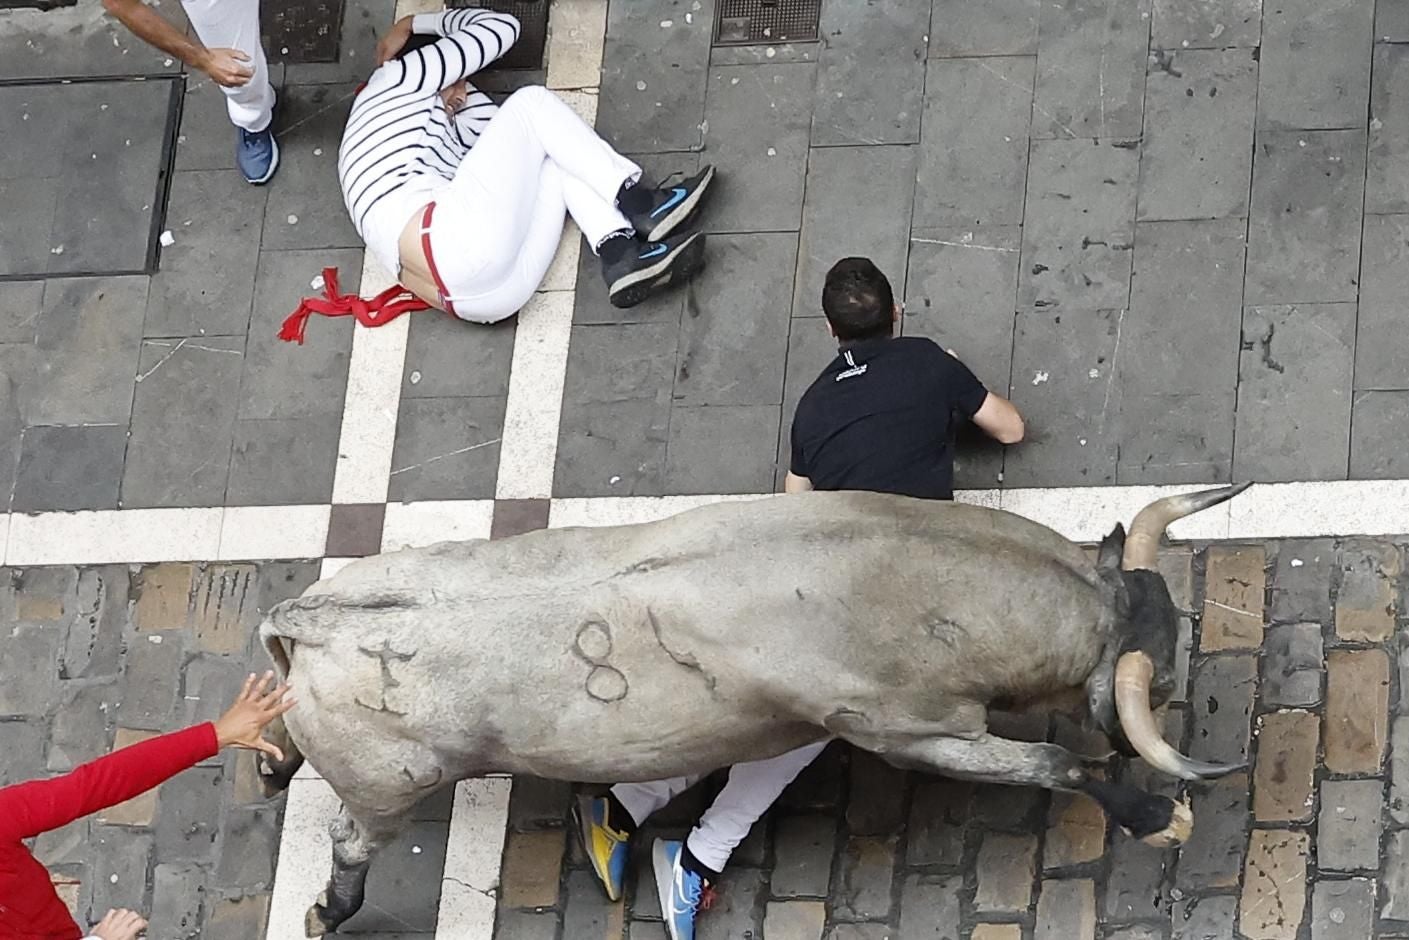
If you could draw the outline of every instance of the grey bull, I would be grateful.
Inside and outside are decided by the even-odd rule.
[[[835,736],[902,766],[955,777],[1086,792],[1133,836],[1164,845],[1187,837],[1193,818],[1185,805],[1101,778],[1099,761],[1051,744],[1011,741],[988,731],[988,708],[1040,703],[1074,691],[1094,726],[1159,769],[1192,780],[1235,769],[1192,761],[1161,740],[1151,711],[1172,689],[1176,611],[1155,563],[1159,540],[1170,521],[1234,496],[1241,486],[1158,500],[1105,539],[1096,560],[1048,527],[989,508],[865,493],[812,493],[712,505],[646,524],[545,530],[498,541],[448,543],[365,558],[274,608],[261,628],[262,641],[301,699],[278,733],[287,758],[260,768],[270,792],[283,788],[306,755],[345,804],[333,825],[333,878],[306,918],[310,937],[332,932],[361,906],[367,867],[417,802],[460,779],[499,771],[589,782],[643,780],[702,773]]]

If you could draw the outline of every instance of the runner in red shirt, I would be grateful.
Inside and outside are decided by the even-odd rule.
[[[274,687],[272,671],[260,678],[251,673],[232,706],[214,723],[205,723],[130,746],[82,766],[65,775],[0,788],[0,936],[8,940],[79,940],[86,936],[55,891],[48,874],[21,841],[139,795],[228,746],[262,751],[282,761],[280,749],[260,737],[264,727],[294,706],[287,683]],[[134,940],[147,923],[138,915],[128,910],[111,910],[87,936],[91,940]]]

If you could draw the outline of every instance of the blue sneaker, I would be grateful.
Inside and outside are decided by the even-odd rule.
[[[266,183],[274,176],[279,164],[279,147],[272,131],[273,122],[262,132],[253,132],[239,128],[236,155],[237,166],[249,183],[259,185]]]
[[[670,940],[693,940],[695,932],[695,920],[699,910],[708,906],[708,898],[712,893],[701,876],[682,867],[681,860],[684,844],[679,841],[656,840],[653,847],[652,859],[661,910]]]
[[[708,190],[715,177],[715,167],[709,165],[693,176],[669,185],[664,185],[651,192],[651,206],[639,214],[630,216],[630,221],[639,235],[648,242],[664,241],[685,225],[696,215]]]
[[[585,851],[609,899],[614,902],[621,898],[625,871],[629,853],[629,832],[614,828],[610,823],[607,798],[580,795],[573,811]]]
[[[704,263],[705,234],[696,232],[676,235],[661,242],[643,242],[638,239],[630,251],[611,263],[604,263],[603,272],[608,286],[610,303],[617,308],[628,308],[640,303],[659,289],[686,281],[701,269]]]

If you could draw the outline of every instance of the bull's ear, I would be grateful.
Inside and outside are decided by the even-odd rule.
[[[1126,535],[1123,525],[1118,523],[1108,536],[1104,538],[1100,544],[1097,560],[1098,568],[1104,570],[1119,570],[1121,564]]]

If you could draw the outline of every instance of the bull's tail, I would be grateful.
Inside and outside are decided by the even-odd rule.
[[[275,760],[272,756],[261,754],[257,756],[257,769],[265,796],[271,797],[286,790],[304,761],[304,756],[289,734],[283,718],[277,718],[266,728],[265,737],[281,749],[284,756],[283,761]],[[272,660],[280,681],[287,681],[292,671],[291,656],[294,640],[279,634],[269,619],[260,626],[260,640]]]

